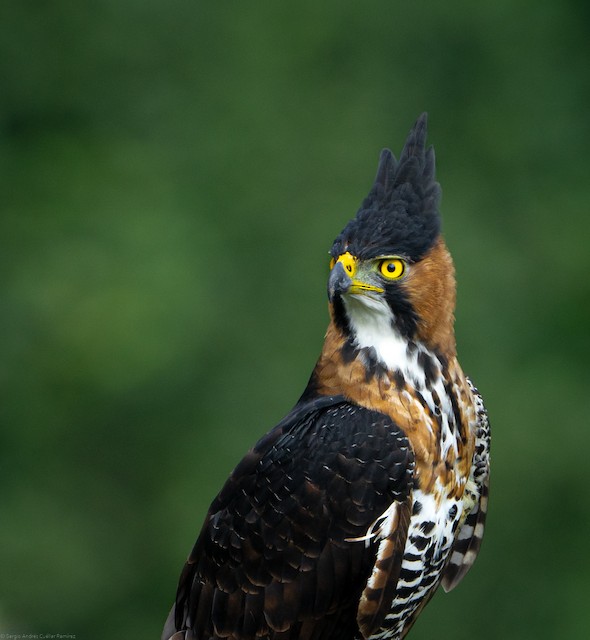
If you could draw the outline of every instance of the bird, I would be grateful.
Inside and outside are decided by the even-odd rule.
[[[198,538],[181,572],[175,600],[162,632],[162,640],[402,640],[440,584],[447,593],[460,582],[477,557],[482,540],[488,504],[490,457],[490,425],[481,394],[459,366],[454,329],[456,289],[454,265],[441,231],[440,186],[436,180],[434,148],[426,145],[427,114],[423,113],[410,130],[398,160],[388,148],[381,151],[375,182],[355,215],[336,238],[329,252],[328,303],[330,316],[325,341],[306,388],[292,410],[249,451],[237,465],[208,510]]]

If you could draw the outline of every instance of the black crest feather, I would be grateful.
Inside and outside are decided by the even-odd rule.
[[[435,155],[432,147],[425,148],[427,132],[427,114],[423,113],[418,119],[409,134],[398,161],[389,149],[384,149],[381,153],[374,185],[362,204],[354,219],[350,221],[334,242],[331,252],[334,258],[347,251],[361,258],[371,258],[379,255],[400,254],[414,261],[419,260],[435,242],[440,232],[440,218],[438,207],[441,191],[435,176]]]

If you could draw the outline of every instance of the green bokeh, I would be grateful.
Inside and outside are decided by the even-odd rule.
[[[457,333],[462,364],[484,393],[494,428],[492,493],[487,536],[475,569],[452,595],[438,594],[411,636],[463,639],[585,639],[590,628],[589,585],[587,453],[590,443],[587,414],[590,304],[589,253],[590,14],[587,3],[550,1],[413,3],[396,1],[267,3],[106,0],[84,3],[7,0],[0,10],[0,263],[1,269],[0,632],[73,633],[78,639],[157,638],[173,597],[177,577],[212,497],[246,449],[290,409],[303,388],[320,349],[327,318],[325,291],[327,249],[369,190],[381,146],[398,152],[415,117],[427,109],[443,190],[444,229],[459,275]]]

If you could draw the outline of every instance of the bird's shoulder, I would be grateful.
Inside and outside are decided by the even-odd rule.
[[[355,405],[341,396],[304,397],[278,425],[259,440],[236,467],[210,508],[198,539],[181,576],[176,605],[175,628],[192,628],[200,639],[224,636],[243,639],[280,632],[282,638],[311,638],[354,637],[359,598],[374,565],[379,543],[366,536],[374,524],[394,503],[406,503],[412,491],[414,461],[411,446],[404,432],[387,415]]]

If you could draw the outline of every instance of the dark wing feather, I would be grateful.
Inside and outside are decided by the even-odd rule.
[[[393,502],[406,503],[411,492],[413,479],[413,457],[405,435],[387,416],[352,405],[340,397],[306,400],[255,446],[238,465],[211,506],[198,539],[181,576],[176,602],[162,637],[168,638],[177,630],[186,630],[186,638],[247,640],[257,638],[289,640],[350,640],[359,634],[356,619],[359,600],[375,564],[379,545],[379,539],[360,540]]]

